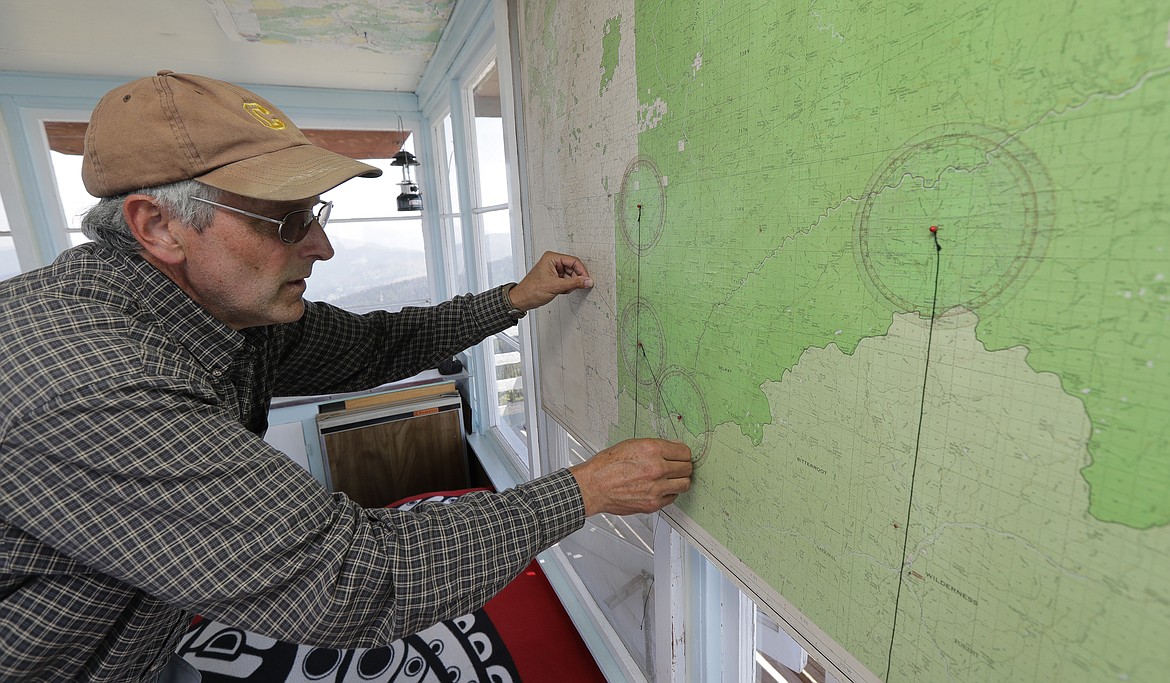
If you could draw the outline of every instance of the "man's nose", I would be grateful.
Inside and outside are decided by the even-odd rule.
[[[314,220],[307,235],[301,243],[301,255],[305,257],[323,261],[331,259],[334,256],[335,252],[328,237],[318,221]]]

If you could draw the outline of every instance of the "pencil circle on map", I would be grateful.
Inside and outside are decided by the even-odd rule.
[[[665,335],[660,319],[652,306],[643,299],[637,298],[626,305],[619,318],[619,340],[622,360],[627,372],[638,384],[652,386],[663,376],[665,368]]]
[[[654,410],[664,418],[659,427],[659,434],[662,438],[683,441],[692,451],[692,462],[697,467],[709,452],[712,430],[710,413],[703,393],[689,372],[677,366],[671,366],[662,377],[658,389],[658,404]]]
[[[630,161],[624,172],[616,203],[617,220],[620,231],[629,247],[639,256],[647,254],[661,238],[665,222],[666,206],[666,193],[662,176],[653,160],[640,155]]]
[[[969,310],[984,316],[1010,299],[1042,260],[1054,219],[1052,187],[1047,172],[1035,154],[1006,131],[968,124],[933,127],[905,143],[872,175],[856,213],[854,251],[863,278],[873,294],[900,312],[917,312],[921,318],[954,316]]]

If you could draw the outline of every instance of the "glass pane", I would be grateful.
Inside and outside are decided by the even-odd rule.
[[[499,426],[507,426],[523,436],[527,436],[527,419],[525,407],[524,379],[522,375],[523,366],[520,352],[513,347],[507,340],[501,340],[498,335],[493,340],[493,351]]]
[[[810,659],[808,655],[795,640],[779,627],[776,621],[758,608],[753,606],[756,624],[755,628],[754,659],[757,679],[768,682],[775,681],[782,683],[794,679],[801,680],[826,681],[826,672],[822,666]],[[725,578],[724,582],[730,585],[730,581]]]
[[[507,176],[507,160],[505,156],[498,72],[494,64],[490,70],[472,89],[476,142],[477,166],[480,189],[478,207],[490,206],[508,203]]]
[[[401,178],[401,168],[390,166],[392,159],[362,159],[363,162],[383,169],[383,175],[377,178],[354,178],[324,193],[321,199],[335,203],[331,213],[331,220],[418,215],[418,212],[398,212],[395,200],[399,192],[398,182]]]
[[[566,555],[581,580],[648,680],[655,680],[653,653],[654,631],[653,602],[653,515],[616,516],[600,513],[587,519],[584,527],[561,542],[559,546]],[[565,431],[554,425],[566,440],[567,461],[557,465],[571,466],[585,461],[592,453]]]
[[[398,310],[403,304],[430,301],[430,294],[421,219],[406,221],[367,221],[348,223],[330,223],[326,231],[336,253],[333,259],[316,264],[305,295],[307,299],[328,302],[356,312],[380,309]]]
[[[447,191],[449,199],[448,211],[455,214],[460,212],[458,172],[455,156],[455,146],[453,135],[451,116],[449,114],[444,117],[443,124],[443,134],[447,175]]]
[[[383,175],[377,178],[355,178],[323,194],[322,198],[335,204],[331,215],[332,219],[345,219],[402,216],[417,216],[421,213],[417,211],[398,212],[396,198],[404,190],[399,184],[407,177],[414,182],[418,182],[418,167],[391,166],[393,158],[373,159],[366,158],[361,161],[383,170]],[[403,144],[402,149],[414,154],[414,138],[412,134]]]
[[[2,198],[0,198],[0,280],[4,280],[20,273],[21,271],[17,257],[15,247]]]
[[[485,213],[480,215],[483,230],[482,239],[484,254],[487,265],[487,288],[517,280],[512,250],[510,213],[508,209]]]
[[[457,216],[452,216],[442,219],[443,228],[447,235],[451,246],[451,252],[448,257],[449,261],[449,270],[448,274],[451,279],[450,288],[453,293],[464,293],[470,290],[467,277],[466,259],[464,251],[464,244],[461,219]]]
[[[382,169],[384,174],[378,178],[356,178],[323,194],[322,199],[334,202],[331,220],[326,230],[336,253],[333,259],[316,264],[305,295],[308,299],[328,302],[355,312],[378,310],[397,310],[404,305],[429,302],[431,296],[420,211],[399,212],[395,198],[404,190],[399,184],[406,176],[417,182],[417,167],[392,166],[392,158],[365,158],[365,162]],[[401,148],[414,154],[414,138],[409,136]]]
[[[519,351],[520,347],[519,342],[518,326],[514,326],[499,333],[498,337],[502,346],[510,346],[511,349]]]
[[[62,207],[67,223],[66,227],[70,244],[74,246],[90,241],[81,232],[81,215],[98,201],[85,190],[81,178],[82,157],[78,155],[60,153],[55,151],[49,151],[54,177]]]
[[[9,235],[0,234],[0,280],[4,280],[19,274],[21,271],[16,253],[13,239]]]
[[[62,205],[69,229],[74,230],[80,230],[80,217],[91,206],[97,202],[84,188],[81,178],[82,157],[78,155],[72,155],[51,151],[50,155],[55,180]]]

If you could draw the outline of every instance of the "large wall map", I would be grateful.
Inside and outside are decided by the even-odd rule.
[[[537,247],[573,251],[589,261],[600,286],[538,314],[544,407],[595,449],[634,435],[660,435],[688,441],[698,461],[693,490],[677,507],[860,663],[857,681],[1165,681],[1170,674],[1170,203],[1170,8],[1153,1],[1066,3],[899,3],[639,0],[590,3],[521,2],[520,24],[531,218]]]

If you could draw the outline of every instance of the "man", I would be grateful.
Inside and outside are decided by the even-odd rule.
[[[379,645],[480,606],[542,550],[581,526],[589,514],[649,512],[669,503],[689,486],[690,453],[682,444],[657,440],[625,441],[574,467],[497,494],[474,494],[453,505],[424,507],[412,512],[362,509],[347,498],[329,495],[308,474],[262,441],[270,397],[360,390],[413,374],[515,323],[526,311],[593,283],[584,265],[572,256],[546,253],[520,283],[428,308],[359,316],[301,298],[314,263],[334,255],[324,229],[330,207],[319,194],[356,176],[378,176],[378,169],[313,146],[278,108],[244,89],[208,78],[164,72],[112,90],[95,108],[87,131],[82,180],[99,201],[83,222],[93,242],[67,251],[52,265],[0,284],[0,510],[0,680],[150,681],[160,674],[193,612],[287,641],[334,647]]]

